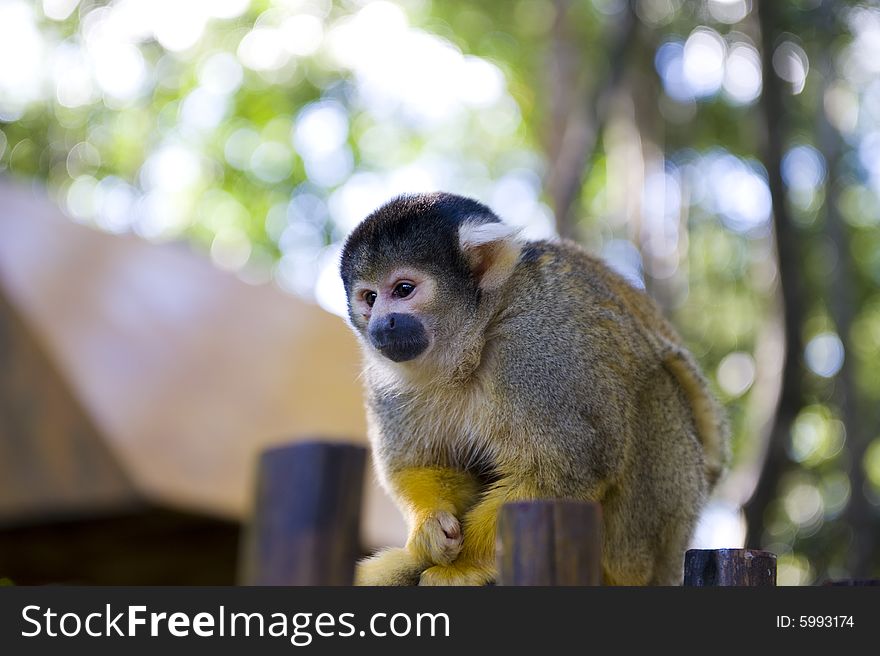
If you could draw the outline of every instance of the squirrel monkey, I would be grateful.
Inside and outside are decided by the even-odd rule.
[[[523,241],[490,210],[476,201],[442,192],[398,197],[371,214],[348,237],[341,256],[341,274],[348,297],[349,319],[363,347],[369,436],[379,477],[409,522],[406,546],[385,550],[359,563],[355,582],[364,585],[483,585],[494,580],[496,519],[504,502],[563,497],[601,502],[605,521],[603,575],[607,585],[680,584],[684,553],[703,503],[725,466],[728,434],[723,416],[692,356],[652,300],[572,242]]]

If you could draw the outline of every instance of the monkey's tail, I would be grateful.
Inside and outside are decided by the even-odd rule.
[[[729,458],[729,428],[719,404],[709,390],[708,383],[690,354],[678,345],[663,339],[663,365],[669,371],[682,387],[690,403],[699,438],[704,449],[705,474],[711,490],[726,468]]]

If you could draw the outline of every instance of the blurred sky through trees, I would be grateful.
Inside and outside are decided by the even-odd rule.
[[[700,531],[723,547],[743,540],[748,521],[748,545],[778,552],[780,583],[801,584],[848,576],[880,575],[880,3],[818,0],[492,0],[479,2],[316,0],[0,0],[0,173],[42,180],[71,219],[110,232],[134,232],[152,241],[188,240],[218,265],[255,284],[273,282],[340,315],[345,311],[336,265],[341,240],[364,215],[397,193],[440,189],[477,197],[530,237],[567,236],[578,240],[659,300],[705,368],[729,411],[735,434],[734,465]]]

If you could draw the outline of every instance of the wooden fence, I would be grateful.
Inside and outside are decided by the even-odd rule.
[[[256,500],[251,522],[246,530],[241,557],[240,581],[246,585],[352,585],[355,563],[360,555],[359,522],[366,450],[359,446],[335,443],[307,442],[273,448],[263,453],[259,463]],[[602,521],[598,503],[560,500],[507,503],[500,512],[497,541],[498,585],[538,586],[601,585]],[[683,585],[698,587],[731,586],[776,586],[776,554],[750,549],[718,549],[714,550],[689,550],[685,556]],[[875,580],[826,581],[829,585],[879,585]]]

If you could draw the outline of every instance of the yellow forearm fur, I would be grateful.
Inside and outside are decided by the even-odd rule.
[[[440,467],[410,468],[390,473],[388,477],[391,486],[400,503],[409,513],[415,519],[438,510],[449,512],[458,517],[468,509],[475,501],[479,486],[475,478],[470,473]]]
[[[536,491],[531,489],[527,486],[502,481],[490,487],[483,495],[478,502],[465,516],[463,522],[464,543],[459,560],[469,560],[490,563],[494,561],[496,532],[498,517],[501,508],[504,503],[520,500],[533,499],[537,497]]]
[[[503,504],[513,501],[537,498],[537,491],[528,485],[501,480],[485,491],[478,502],[465,514],[463,521],[463,543],[461,552],[456,560],[449,565],[437,565],[427,570],[422,577],[423,582],[432,585],[481,585],[495,578],[495,544],[498,515]]]
[[[428,566],[434,564],[449,564],[458,556],[462,542],[460,519],[477,498],[479,485],[477,480],[466,472],[440,467],[401,469],[389,475],[389,483],[408,519],[409,531],[406,549],[414,560]]]

